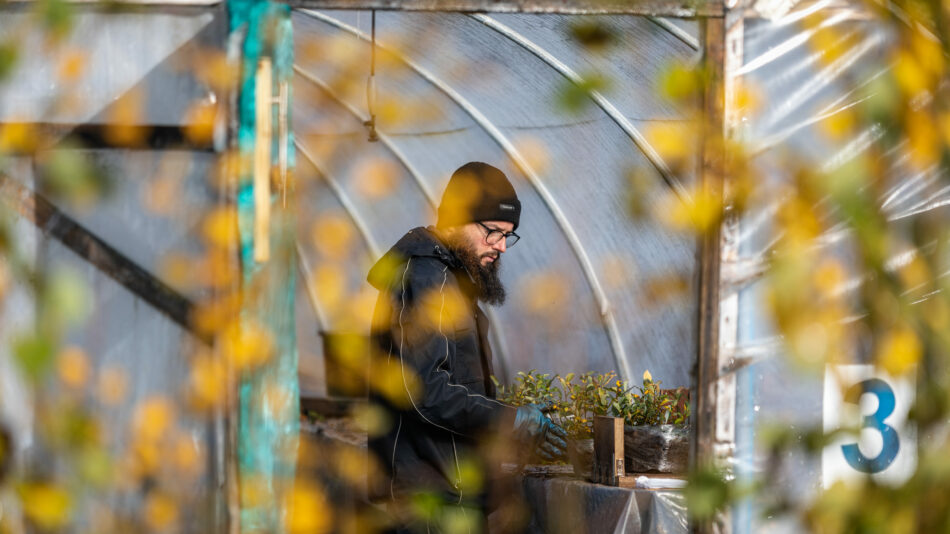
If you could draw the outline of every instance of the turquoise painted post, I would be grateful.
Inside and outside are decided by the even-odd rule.
[[[240,511],[241,533],[284,533],[286,529],[283,505],[293,487],[299,426],[299,395],[294,306],[295,284],[295,212],[290,201],[284,209],[278,194],[271,195],[270,259],[256,264],[253,253],[254,187],[250,166],[244,166],[247,170],[239,179],[237,202],[244,290],[242,322],[264,326],[273,336],[275,351],[267,363],[244,373],[239,382],[237,456],[240,491]],[[292,30],[289,7],[265,0],[229,0],[230,30],[244,34],[239,110],[238,146],[243,158],[253,161],[255,138],[255,75],[259,59],[267,56],[272,59],[275,89],[282,82],[289,84],[292,74],[293,53]],[[277,164],[280,131],[275,126],[272,141],[273,165]],[[292,139],[287,139],[289,169],[294,165],[294,152]],[[272,106],[275,111],[272,124],[277,125],[276,108]]]

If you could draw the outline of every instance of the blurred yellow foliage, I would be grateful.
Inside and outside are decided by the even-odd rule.
[[[927,169],[938,162],[942,147],[942,135],[935,120],[927,113],[923,111],[913,111],[906,114],[904,118],[904,129],[907,135],[911,150],[910,152],[911,160],[918,169]]]
[[[920,256],[915,254],[911,260],[899,268],[898,273],[900,279],[905,290],[909,290],[930,285],[935,280],[932,272],[926,261]]]
[[[922,354],[923,347],[915,331],[906,325],[899,325],[884,334],[881,344],[876,352],[876,360],[885,370],[893,376],[902,376],[918,363]]]
[[[99,374],[98,385],[98,397],[101,402],[106,405],[113,406],[118,404],[124,400],[127,392],[128,384],[127,374],[123,369],[115,367],[108,367],[101,370]]]
[[[235,87],[239,79],[239,67],[228,60],[227,54],[217,50],[207,50],[197,55],[192,71],[215,92],[225,92]]]
[[[819,123],[822,130],[828,137],[831,141],[841,141],[852,135],[855,129],[857,121],[854,112],[849,109],[842,109],[831,113]]]
[[[0,124],[0,153],[7,152],[32,152],[37,146],[39,139],[39,134],[34,125],[24,122],[11,122]]]
[[[311,274],[311,283],[327,309],[335,312],[344,304],[347,296],[346,291],[346,274],[340,266],[334,263],[328,263],[318,266]]]
[[[287,515],[287,529],[290,534],[322,534],[330,531],[333,524],[333,510],[322,488],[310,481],[304,480],[299,480],[295,483],[285,508]]]
[[[388,159],[379,157],[361,158],[354,167],[352,173],[352,180],[357,190],[364,196],[370,199],[382,198],[393,193],[398,184],[399,178],[399,170],[395,163]]]
[[[90,374],[90,365],[87,357],[84,351],[80,348],[76,346],[67,346],[60,353],[57,360],[57,369],[58,375],[63,384],[72,389],[78,389],[83,387],[88,381]]]
[[[236,246],[238,235],[238,222],[236,210],[232,207],[219,207],[208,213],[202,224],[202,235],[206,243],[210,245],[228,249]]]
[[[513,141],[515,149],[524,159],[528,169],[542,175],[548,170],[551,158],[549,149],[541,139],[533,136],[521,136]]]
[[[182,433],[176,436],[173,443],[172,453],[171,457],[173,465],[177,468],[180,473],[193,476],[198,474],[201,468],[203,457],[203,453],[200,446],[200,441],[195,440],[192,436]]]
[[[271,493],[272,487],[259,475],[248,475],[240,479],[240,500],[243,507],[252,508],[258,507],[266,503]]]
[[[760,89],[748,80],[744,80],[735,88],[734,99],[734,105],[737,110],[741,110],[743,114],[748,115],[756,113],[760,108],[763,102],[763,97]]]
[[[634,258],[617,255],[610,255],[604,259],[603,265],[604,279],[604,284],[607,289],[622,289],[635,283],[638,276],[638,268]]]
[[[844,267],[838,260],[831,258],[823,258],[816,268],[813,275],[813,283],[818,292],[823,296],[830,299],[837,296],[847,279],[847,273]]]
[[[454,187],[449,195],[443,195],[440,206],[445,213],[452,214],[458,214],[456,219],[449,223],[467,222],[471,220],[468,215],[471,211],[472,207],[482,195],[477,178],[466,173],[460,173],[454,177]]]
[[[264,326],[248,321],[235,321],[220,336],[218,342],[221,352],[231,365],[238,370],[246,370],[257,366],[269,360],[273,354],[274,342],[272,333]]]
[[[154,396],[144,399],[135,409],[133,420],[133,437],[152,443],[162,440],[173,427],[175,422],[175,408],[170,400],[162,396]]]
[[[147,181],[142,190],[142,203],[150,212],[162,215],[170,215],[176,207],[178,207],[183,195],[181,188],[182,176],[177,172],[171,172],[167,173],[157,172],[151,179]],[[163,170],[164,164],[160,164],[159,171]]]
[[[471,313],[465,297],[457,290],[452,290],[448,287],[441,290],[435,289],[431,290],[419,297],[419,304],[416,310],[418,315],[413,318],[420,326],[435,332],[440,332],[451,337],[454,333],[456,327]]]
[[[366,481],[367,473],[372,461],[376,458],[369,455],[366,450],[347,446],[340,446],[336,448],[333,464],[337,473],[343,481],[351,487],[361,487]],[[374,464],[373,467],[379,467]]]
[[[371,388],[394,405],[401,408],[410,408],[416,402],[421,399],[422,386],[417,375],[411,367],[402,365],[399,360],[379,357],[373,359],[373,366],[370,380]]]
[[[153,531],[165,531],[172,530],[178,519],[178,505],[174,498],[167,494],[152,492],[147,496],[145,501],[144,516],[146,525]]]
[[[106,138],[111,143],[119,145],[139,145],[143,142],[145,132],[143,128],[144,120],[144,109],[146,101],[146,96],[143,89],[137,87],[130,90],[113,103],[109,110],[109,116],[108,127],[106,131]]]
[[[192,360],[189,387],[190,399],[197,410],[207,410],[223,404],[226,399],[227,385],[227,371],[223,361],[209,353],[201,353]]]
[[[223,290],[238,285],[240,278],[240,265],[234,254],[228,251],[220,249],[210,249],[200,263],[191,267],[198,271],[192,273],[194,282],[202,282],[204,286]]]
[[[665,161],[676,162],[696,155],[694,140],[695,136],[693,132],[687,125],[669,122],[652,122],[646,127],[645,135],[648,141]]]
[[[62,487],[49,483],[28,483],[20,488],[20,495],[24,514],[41,529],[49,531],[65,527],[70,520],[72,511],[72,499],[69,493]]]
[[[2,257],[0,257],[0,303],[5,298],[10,288],[12,280],[9,267],[7,261]]]
[[[475,456],[465,456],[460,458],[458,465],[458,475],[460,488],[464,493],[469,495],[478,494],[483,490],[485,483],[485,467]]]
[[[524,312],[549,320],[553,320],[561,316],[566,308],[571,305],[568,301],[570,293],[567,278],[560,273],[543,271],[525,276],[521,288],[519,304]]]
[[[185,137],[191,142],[197,144],[210,144],[213,139],[214,130],[216,119],[217,107],[213,102],[205,101],[199,101],[192,104],[185,113],[184,120],[186,125],[184,129]]]
[[[784,246],[793,254],[797,253],[799,249],[813,246],[813,241],[822,231],[822,226],[819,220],[815,209],[807,199],[801,196],[792,194],[780,204],[777,216],[778,224],[784,232]]]
[[[701,234],[710,230],[719,223],[722,212],[722,200],[711,191],[704,188],[693,188],[691,199],[683,199],[671,193],[667,194],[665,198],[654,207],[654,215],[660,220],[672,228],[683,231],[688,231]]]
[[[321,216],[314,221],[311,232],[312,242],[320,254],[329,259],[343,259],[349,255],[353,246],[354,230],[352,225],[343,216],[336,214],[327,214]]]
[[[162,280],[174,288],[187,290],[193,288],[198,281],[195,278],[195,260],[191,259],[184,255],[172,252],[164,255],[160,260],[159,271]]]
[[[266,413],[277,414],[287,414],[287,408],[295,406],[296,399],[291,395],[291,390],[286,386],[275,381],[268,381],[262,388],[259,402]]]
[[[87,59],[87,53],[80,49],[70,49],[63,52],[60,59],[57,71],[57,75],[60,80],[65,83],[73,83],[83,76],[86,65]]]
[[[199,331],[206,334],[216,334],[234,321],[241,308],[243,297],[241,292],[237,292],[219,295],[200,304],[194,311],[190,319]]]
[[[372,438],[382,435],[391,428],[392,422],[386,411],[376,404],[370,403],[366,403],[355,406],[351,415],[356,424]]]

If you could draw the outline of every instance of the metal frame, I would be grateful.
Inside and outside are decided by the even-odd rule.
[[[642,15],[669,30],[666,24],[652,17],[704,17],[703,54],[704,65],[711,81],[704,96],[704,133],[702,142],[701,185],[723,199],[728,187],[725,166],[726,153],[722,141],[730,135],[735,118],[732,114],[732,74],[742,64],[742,8],[736,0],[729,0],[727,13],[725,1],[717,0],[690,7],[667,1],[648,2],[575,0],[287,0],[292,7],[315,9],[365,9],[425,11],[551,13],[568,14],[617,14]],[[697,353],[692,391],[694,401],[691,460],[694,465],[708,465],[731,452],[730,433],[734,433],[734,411],[735,391],[734,376],[721,361],[729,352],[721,350],[722,343],[735,340],[737,318],[734,292],[723,305],[722,260],[734,256],[737,228],[737,218],[724,206],[724,222],[699,239],[700,266],[697,275],[698,308]],[[726,516],[715,523],[691,524],[695,532],[731,532],[731,525]],[[732,377],[731,387],[720,379]],[[693,46],[692,42],[673,32],[687,44]],[[726,21],[730,13],[736,14],[732,20]]]
[[[578,15],[594,15],[617,14],[684,18],[703,17],[722,17],[724,12],[723,2],[716,0],[705,0],[698,2],[692,2],[688,0],[285,0],[292,8],[309,9],[338,10],[387,10],[480,13],[486,12],[509,13],[532,13],[539,14],[548,13]]]
[[[703,48],[704,65],[711,80],[704,96],[704,134],[702,144],[701,185],[722,199],[729,187],[724,173],[726,153],[721,140],[732,134],[732,75],[742,63],[742,9],[734,0],[729,6],[735,17],[729,21],[725,3],[718,0],[693,7],[684,7],[675,2],[661,1],[646,3],[611,0],[604,2],[581,0],[525,0],[505,2],[486,0],[287,0],[292,7],[316,9],[367,9],[423,11],[551,13],[568,14],[621,14],[646,16],[669,31],[673,30],[653,17],[704,17]],[[734,382],[729,383],[730,372],[721,360],[730,352],[722,350],[722,344],[736,339],[736,294],[723,287],[722,260],[734,257],[737,228],[737,219],[725,206],[723,223],[699,239],[700,266],[697,275],[698,308],[697,351],[693,386],[692,463],[705,466],[730,453],[734,431]],[[695,532],[727,532],[732,530],[727,517],[716,523],[692,524]],[[698,48],[698,44],[674,32],[687,45]],[[489,17],[475,17],[486,23]]]

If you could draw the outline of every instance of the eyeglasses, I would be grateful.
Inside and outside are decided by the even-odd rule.
[[[501,230],[491,228],[480,222],[476,221],[477,224],[484,228],[487,232],[485,239],[488,244],[491,245],[497,244],[502,238],[506,238],[506,247],[511,247],[519,241],[520,236],[514,232],[505,232]]]

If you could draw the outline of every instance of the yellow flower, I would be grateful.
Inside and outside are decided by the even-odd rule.
[[[643,380],[646,381],[652,381],[652,376],[649,370],[645,370],[643,374]]]

